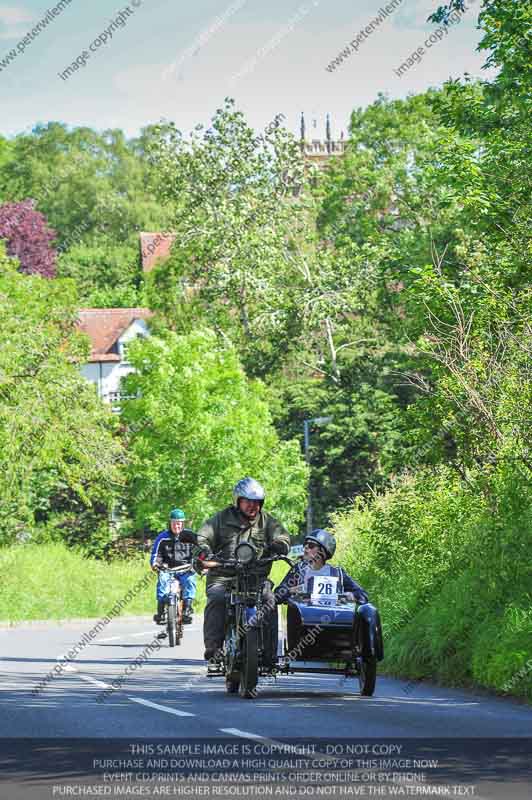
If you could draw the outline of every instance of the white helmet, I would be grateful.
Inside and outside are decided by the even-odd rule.
[[[260,502],[261,509],[265,498],[265,491],[261,485],[254,479],[250,477],[245,477],[236,484],[233,490],[233,501],[234,505],[238,510],[238,500],[242,498],[250,500],[256,500]]]

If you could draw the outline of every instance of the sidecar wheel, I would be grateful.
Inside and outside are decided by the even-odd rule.
[[[243,651],[242,656],[242,664],[240,674],[240,679],[239,692],[241,697],[251,699],[256,697],[256,687],[258,679],[258,632],[256,628],[249,628],[242,638]]]
[[[375,690],[377,671],[377,661],[375,657],[366,658],[362,657],[359,663],[359,675],[360,695],[369,697],[373,696]]]

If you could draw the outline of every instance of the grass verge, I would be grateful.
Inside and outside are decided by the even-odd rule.
[[[0,572],[2,576],[2,591],[0,595],[0,621],[12,623],[33,620],[52,620],[82,618],[102,618],[147,575],[153,576],[151,582],[135,593],[121,611],[121,616],[136,615],[152,615],[156,609],[156,575],[150,571],[148,556],[105,562],[89,558],[80,551],[70,549],[60,543],[37,545],[19,545],[0,549]],[[197,577],[197,594],[194,606],[196,611],[201,612],[205,605],[205,578]],[[271,577],[277,585],[289,568],[281,562],[273,566]]]
[[[153,576],[150,582],[134,594],[121,611],[121,616],[136,615],[152,615],[156,609],[156,576],[149,568],[148,556],[108,563],[86,557],[82,552],[70,549],[60,543],[37,545],[20,545],[0,549],[0,571],[3,577],[2,592],[0,596],[0,620],[15,623],[28,620],[51,620],[81,618],[102,618],[147,575]],[[194,609],[201,610],[205,603],[205,580],[197,578],[198,591]]]

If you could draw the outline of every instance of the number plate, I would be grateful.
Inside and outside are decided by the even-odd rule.
[[[313,584],[311,598],[312,603],[320,605],[333,606],[337,605],[338,589],[338,577],[320,576],[315,576],[313,579]]]

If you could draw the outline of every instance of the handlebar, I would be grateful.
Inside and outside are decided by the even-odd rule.
[[[258,559],[249,564],[240,563],[237,559],[228,559],[224,560],[220,559],[214,560],[205,560],[200,562],[204,570],[217,568],[228,569],[234,569],[238,571],[252,570],[280,560],[284,561],[291,567],[295,564],[285,556],[279,555],[274,555],[274,556]]]
[[[190,571],[194,571],[192,565],[187,563],[187,564],[180,565],[175,567],[159,566],[157,570],[176,574],[183,573]]]

